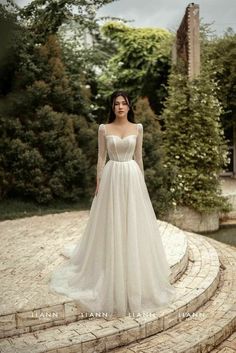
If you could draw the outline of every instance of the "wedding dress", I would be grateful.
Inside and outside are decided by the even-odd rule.
[[[53,271],[50,284],[50,289],[76,300],[82,309],[91,313],[105,313],[109,315],[124,315],[156,312],[158,308],[165,306],[173,301],[176,293],[175,289],[169,282],[170,269],[161,238],[156,218],[145,182],[142,154],[143,132],[143,126],[140,122],[136,127],[136,134],[129,135],[122,137],[106,133],[106,125],[100,124],[98,130],[98,149],[97,176],[100,181],[97,196],[94,196],[90,210],[89,217],[84,233],[76,244],[69,244],[65,246],[64,253],[69,259]],[[107,152],[110,158],[106,164]]]

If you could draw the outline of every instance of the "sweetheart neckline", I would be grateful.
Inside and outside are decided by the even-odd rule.
[[[105,135],[106,137],[113,136],[120,138],[122,140],[130,136],[136,136],[136,137],[139,135],[135,134],[131,134],[123,137],[121,137],[117,135],[109,134],[110,135]]]

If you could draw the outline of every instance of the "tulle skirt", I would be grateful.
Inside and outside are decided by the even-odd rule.
[[[176,294],[176,289],[170,284],[169,277],[171,271],[168,263],[158,225],[143,175],[136,161],[132,160],[122,162],[109,160],[104,167],[97,196],[94,196],[90,210],[88,222],[82,235],[75,244],[66,244],[62,252],[69,258],[53,271],[50,282],[50,290],[63,294],[76,301],[83,311],[95,314],[126,316],[124,315],[140,315],[144,313],[152,313],[174,301]]]

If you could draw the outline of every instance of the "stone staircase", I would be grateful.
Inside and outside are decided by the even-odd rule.
[[[163,241],[172,272],[171,281],[177,290],[176,301],[167,307],[160,309],[155,313],[134,317],[130,316],[109,318],[82,315],[79,306],[65,297],[48,293],[47,285],[51,270],[65,259],[59,255],[64,243],[76,239],[78,228],[82,234],[89,213],[73,212],[60,215],[51,215],[20,220],[0,222],[0,230],[4,234],[2,242],[6,244],[1,274],[2,291],[1,301],[0,324],[1,330],[0,353],[39,353],[43,352],[58,353],[90,353],[107,352],[148,353],[161,352],[165,353],[236,352],[236,338],[233,334],[236,326],[236,248],[203,236],[181,230],[165,222],[158,221]],[[41,262],[38,264],[38,258],[34,259],[35,265],[29,269],[26,259],[42,244],[42,236],[47,246],[40,255]],[[17,254],[16,241],[20,234],[27,239],[28,248],[24,248],[24,256],[22,260],[22,247]],[[34,273],[34,282],[27,287],[25,276],[32,277]],[[10,283],[8,273],[13,273]],[[11,254],[11,246],[14,242],[14,250]],[[14,291],[15,283],[19,284]]]
[[[178,353],[214,352],[221,351],[214,348],[225,340],[235,331],[236,323],[236,280],[234,272],[236,263],[235,248],[226,247],[218,242],[210,240],[211,245],[217,249],[221,265],[220,270],[220,279],[216,291],[199,309],[194,311],[194,314],[190,315],[183,321],[168,329],[161,333],[145,339],[141,342],[131,344],[125,348],[114,349],[113,352],[120,353],[142,352],[149,353],[159,352]],[[234,343],[232,338],[231,350],[236,353],[236,338],[234,334]],[[227,350],[222,350],[222,352],[227,352]]]

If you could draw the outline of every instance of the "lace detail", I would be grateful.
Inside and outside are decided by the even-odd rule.
[[[101,178],[102,172],[106,162],[107,155],[107,151],[105,133],[105,128],[104,124],[100,124],[98,130],[98,152],[97,171],[97,182],[99,182]]]
[[[143,126],[140,122],[138,125],[138,134],[136,142],[136,145],[134,153],[134,159],[137,163],[138,164],[143,175],[144,175],[144,171],[143,162],[142,153],[143,135]]]
[[[99,182],[100,181],[103,169],[106,163],[107,156],[107,152],[106,131],[105,126],[104,124],[100,124],[98,130],[98,151],[97,172],[97,182]],[[144,170],[142,154],[143,134],[143,126],[140,122],[139,124],[138,122],[137,127],[138,132],[137,133],[136,144],[134,152],[134,159],[139,166],[140,170],[144,176]],[[123,140],[127,137],[132,136],[134,135],[129,135],[120,139]]]

